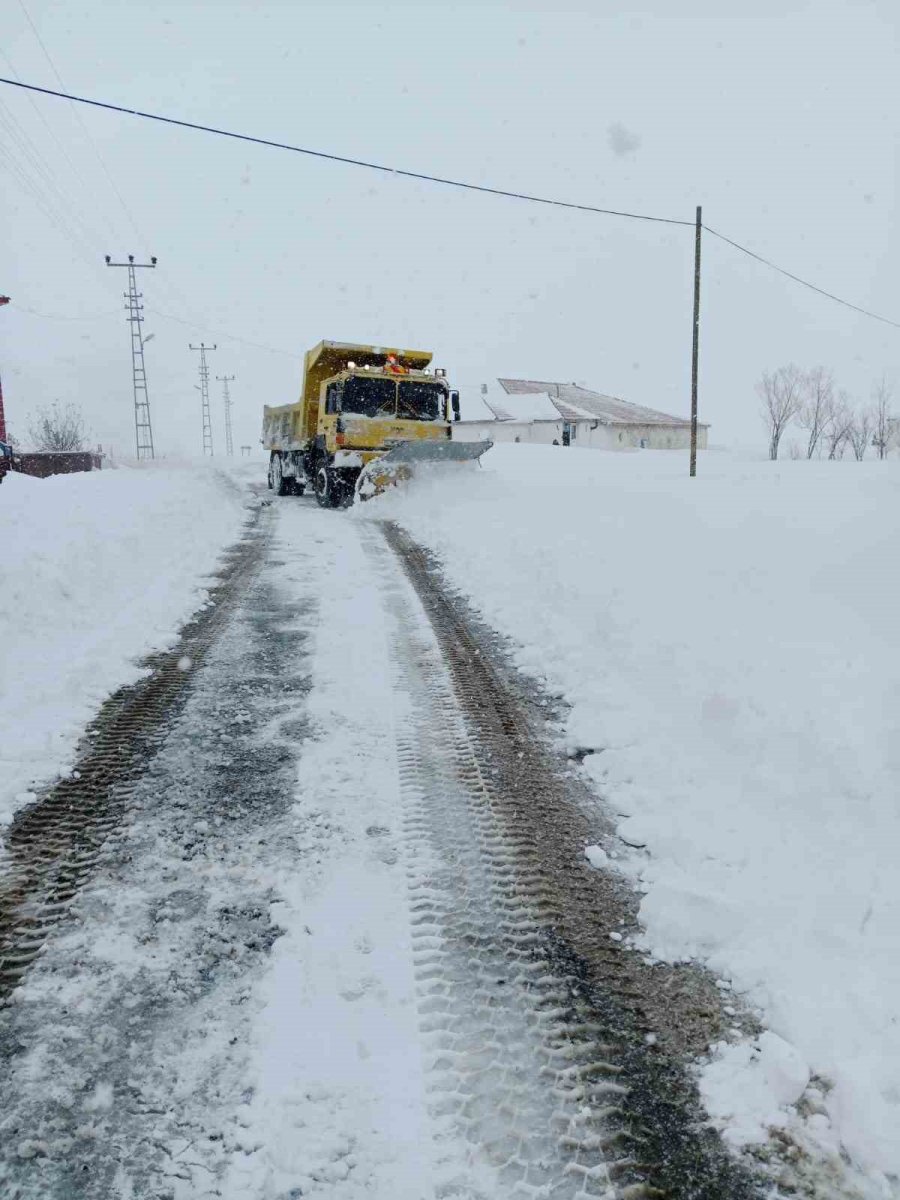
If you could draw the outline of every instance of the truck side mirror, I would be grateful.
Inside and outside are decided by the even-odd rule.
[[[458,422],[460,419],[460,397],[458,391],[451,391],[450,396],[451,406],[454,422]]]

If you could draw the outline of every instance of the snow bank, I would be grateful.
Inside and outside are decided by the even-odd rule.
[[[572,745],[596,750],[584,762],[629,843],[647,846],[630,863],[642,889],[646,947],[661,958],[702,958],[758,1007],[777,1042],[713,1059],[704,1088],[714,1115],[728,1117],[739,1143],[755,1140],[797,1099],[793,1082],[814,1072],[829,1084],[815,1135],[830,1121],[829,1136],[875,1177],[900,1172],[900,875],[900,630],[896,602],[900,580],[900,471],[897,463],[740,462],[723,453],[702,454],[697,480],[688,480],[686,456],[649,452],[626,454],[520,445],[494,447],[482,468],[416,482],[407,493],[374,500],[362,519],[391,515],[441,555],[450,579],[473,599],[488,621],[517,642],[521,667],[563,692],[572,706],[566,734]]]
[[[204,599],[206,583],[223,547],[236,537],[245,513],[240,489],[209,469],[153,467],[34,479],[14,473],[0,487],[0,663],[0,826],[30,797],[30,790],[68,766],[77,739],[101,702],[118,687],[140,676],[135,659],[171,643],[178,627]]]

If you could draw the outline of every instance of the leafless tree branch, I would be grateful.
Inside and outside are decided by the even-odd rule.
[[[878,451],[879,458],[884,459],[887,455],[888,451],[893,440],[894,426],[891,409],[892,389],[883,375],[881,379],[873,388],[872,395],[873,436],[872,440]]]
[[[832,460],[841,458],[848,440],[850,427],[853,420],[853,414],[850,399],[846,392],[841,391],[834,403],[831,419],[824,435],[824,439],[827,451],[827,457]]]
[[[765,373],[756,387],[761,401],[761,414],[766,425],[769,438],[769,458],[777,460],[780,441],[787,426],[798,413],[802,400],[803,374],[796,365],[790,364]]]
[[[862,408],[853,416],[847,435],[857,461],[862,461],[868,447],[872,441],[874,422],[874,416],[872,408]]]
[[[816,366],[802,377],[802,401],[798,414],[798,424],[808,431],[806,454],[807,459],[811,459],[815,454],[822,438],[832,419],[835,404],[833,375],[823,366]]]
[[[49,408],[45,407],[39,408],[28,430],[30,442],[36,451],[69,452],[84,449],[87,433],[83,417],[79,406],[69,403],[63,406],[57,399]]]

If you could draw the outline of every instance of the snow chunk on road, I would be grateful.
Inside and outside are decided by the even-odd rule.
[[[591,866],[597,869],[603,868],[609,864],[609,858],[603,848],[597,845],[590,845],[585,848],[584,854]]]
[[[7,476],[0,490],[3,560],[0,593],[0,828],[28,798],[30,786],[47,782],[70,764],[77,739],[105,697],[141,674],[134,660],[171,644],[180,625],[205,600],[206,588],[223,547],[235,540],[246,512],[240,490],[211,468],[153,466],[137,469],[121,469],[36,479],[14,473]]]
[[[113,1102],[113,1085],[107,1082],[98,1082],[95,1087],[94,1091],[84,1104],[85,1109],[92,1112],[97,1111],[109,1110],[112,1106]]]
[[[730,1045],[722,1042],[714,1048],[714,1059],[701,1076],[700,1089],[706,1108],[731,1144],[741,1147],[765,1141],[771,1128],[784,1128],[790,1115],[788,1109],[798,1101],[810,1079],[810,1069],[795,1048],[771,1031],[765,1031],[754,1044]]]

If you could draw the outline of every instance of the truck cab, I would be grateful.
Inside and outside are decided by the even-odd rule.
[[[303,391],[298,404],[265,409],[263,441],[270,449],[269,483],[281,494],[313,486],[318,502],[327,508],[351,501],[361,471],[378,458],[410,443],[450,442],[452,421],[459,418],[459,394],[450,390],[444,371],[430,371],[431,352],[322,341],[305,355]]]

